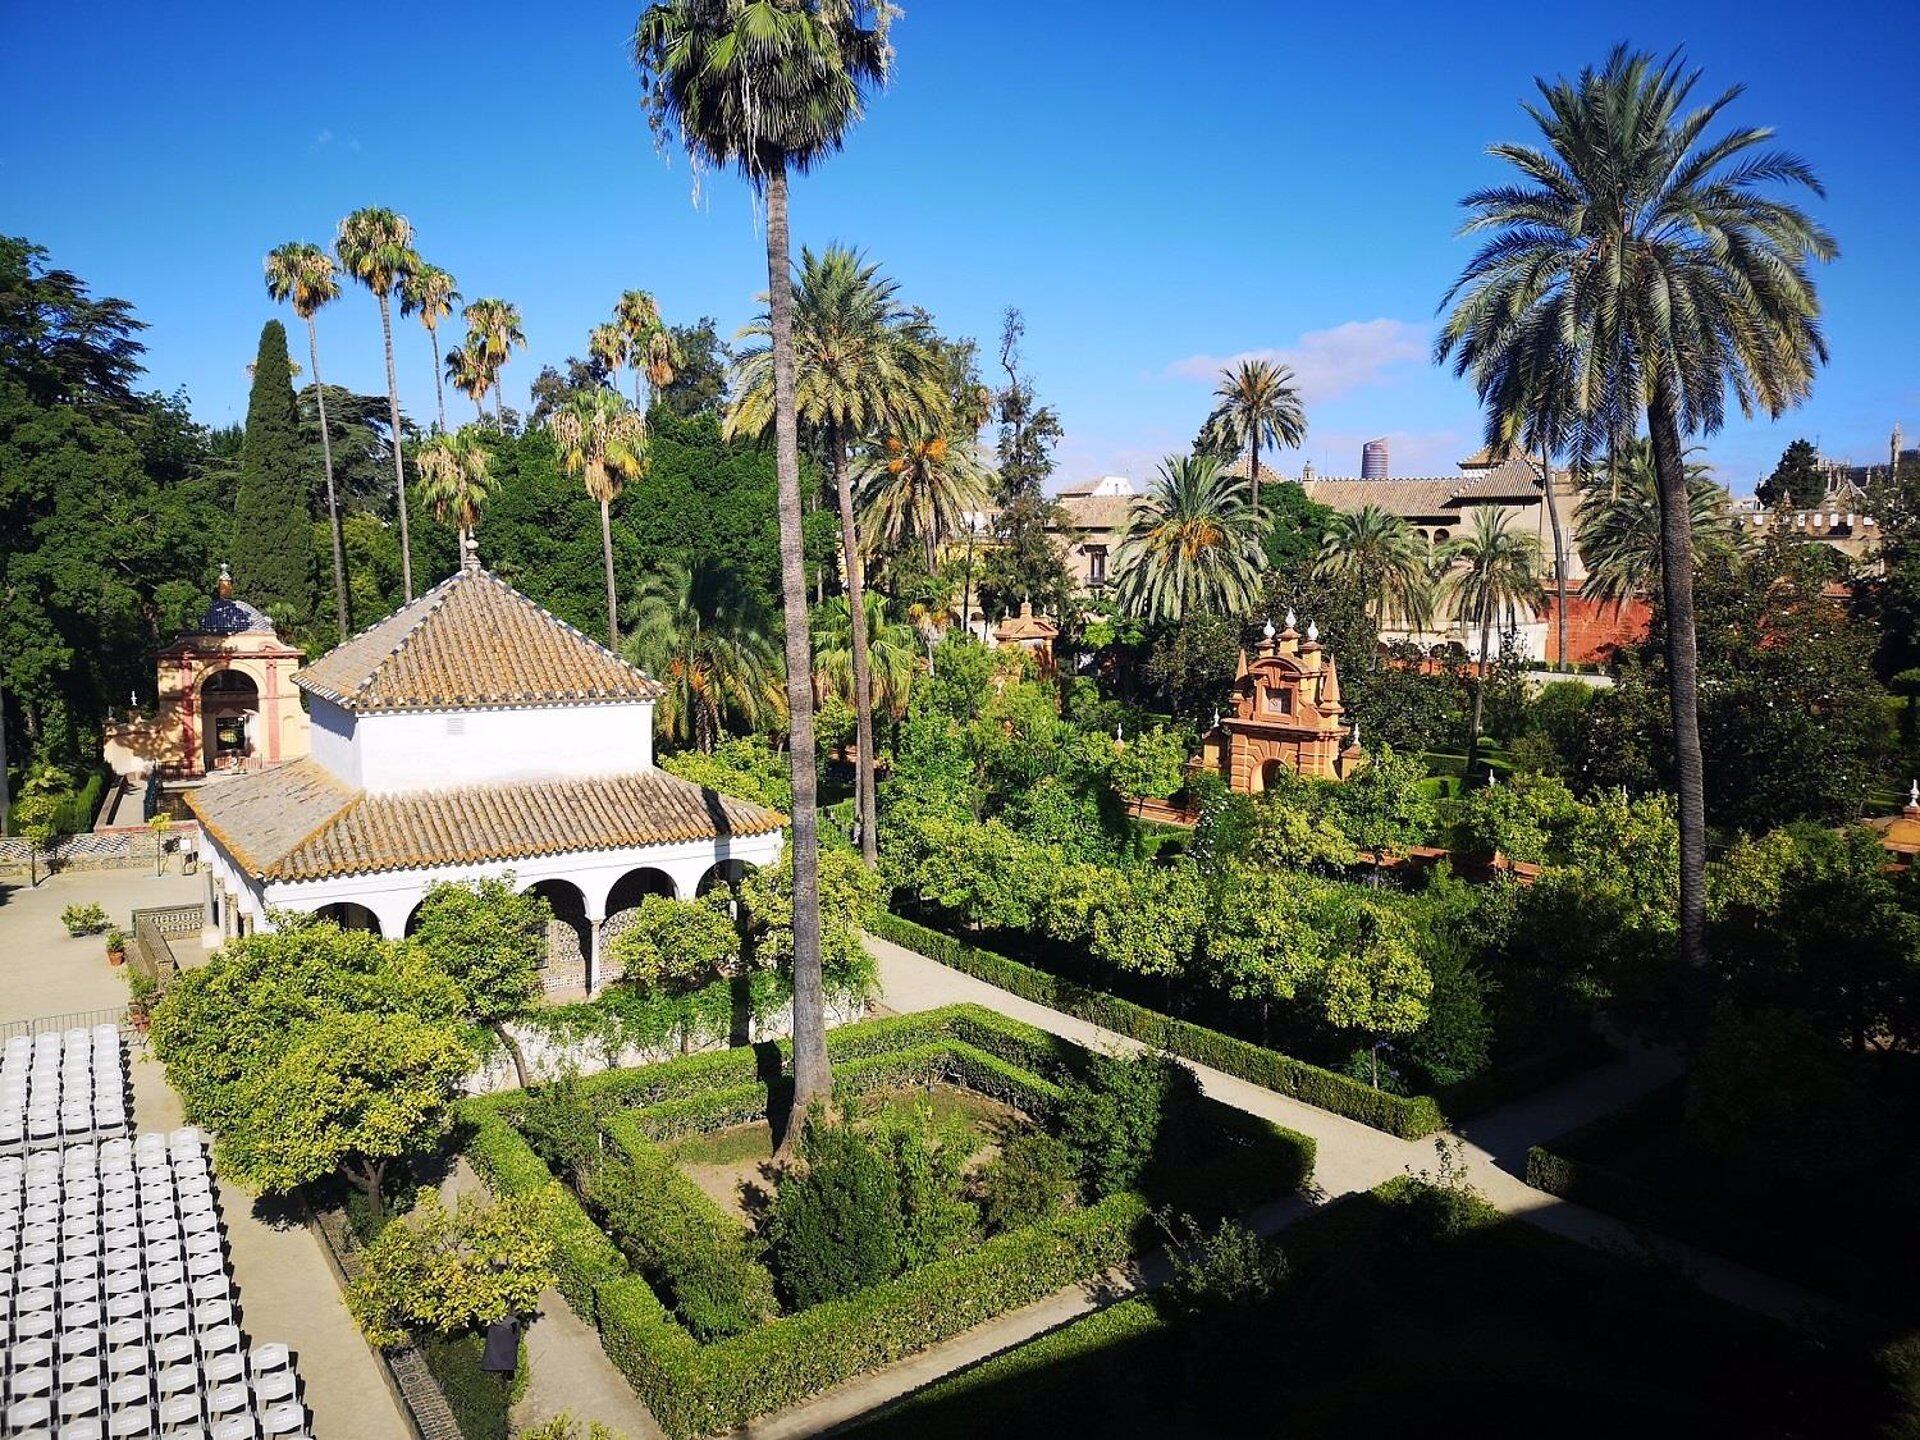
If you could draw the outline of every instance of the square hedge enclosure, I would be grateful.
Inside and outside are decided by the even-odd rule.
[[[1052,1214],[861,1290],[703,1340],[697,1298],[725,1289],[743,1265],[766,1277],[745,1250],[743,1225],[681,1171],[667,1147],[675,1141],[765,1119],[784,1110],[790,1050],[784,1043],[713,1052],[573,1081],[593,1118],[598,1148],[646,1189],[646,1203],[623,1206],[624,1247],[598,1223],[575,1189],[528,1143],[529,1096],[518,1092],[464,1101],[467,1157],[497,1194],[537,1196],[556,1246],[560,1288],[669,1435],[677,1440],[727,1429],[787,1406],[1124,1262],[1154,1244],[1153,1210],[1165,1206],[1198,1213],[1219,1213],[1295,1193],[1313,1173],[1313,1140],[1201,1098],[1199,1157],[1160,1180]],[[837,1098],[915,1086],[949,1086],[1005,1103],[1045,1128],[1070,1084],[1096,1062],[1079,1046],[976,1006],[854,1023],[828,1033]],[[731,1236],[734,1247],[715,1262],[714,1238]]]

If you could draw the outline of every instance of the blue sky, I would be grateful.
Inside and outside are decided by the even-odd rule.
[[[1396,474],[1441,472],[1478,443],[1473,396],[1427,361],[1435,307],[1469,249],[1453,236],[1458,196],[1499,174],[1482,147],[1525,132],[1519,105],[1535,74],[1575,70],[1621,38],[1658,49],[1684,42],[1713,85],[1745,81],[1737,119],[1772,125],[1823,174],[1830,196],[1818,209],[1845,252],[1820,278],[1834,357],[1808,406],[1777,423],[1733,421],[1707,448],[1725,480],[1741,491],[1802,433],[1832,454],[1879,459],[1894,420],[1920,434],[1920,256],[1912,213],[1911,137],[1920,129],[1920,96],[1895,5],[1712,4],[1295,6],[1251,0],[1084,6],[918,0],[899,23],[897,80],[841,155],[795,186],[795,244],[845,240],[866,248],[950,331],[992,342],[1003,305],[1026,311],[1028,364],[1066,424],[1059,480],[1116,470],[1139,478],[1194,435],[1219,357],[1277,351],[1300,371],[1309,404],[1308,455],[1322,473],[1355,473],[1364,439],[1390,436]],[[751,315],[765,276],[754,208],[738,180],[710,175],[696,201],[685,159],[654,153],[625,49],[636,4],[237,6],[47,6],[0,0],[0,228],[32,237],[101,290],[131,298],[148,321],[152,381],[186,389],[203,420],[239,419],[259,324],[274,312],[258,280],[261,255],[283,239],[329,240],[340,215],[361,204],[389,204],[414,220],[423,252],[454,272],[467,296],[502,295],[521,304],[531,348],[507,371],[510,400],[544,363],[565,361],[625,287],[651,288],[675,320],[713,314],[727,332]],[[382,389],[376,309],[362,290],[322,315],[322,364],[330,381]],[[432,413],[427,337],[411,321],[397,329],[403,403],[418,416]]]

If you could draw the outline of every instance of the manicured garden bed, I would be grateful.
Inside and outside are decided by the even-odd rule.
[[[1809,1436],[1871,1433],[1909,1414],[1869,1335],[1827,1335],[1816,1341],[1703,1296],[1681,1278],[1560,1240],[1466,1201],[1463,1225],[1434,1225],[1418,1213],[1413,1183],[1402,1179],[1309,1217],[1281,1234],[1291,1273],[1274,1300],[1196,1321],[1170,1314],[1151,1297],[1125,1301],[947,1378],[849,1429],[850,1440],[1049,1440],[1074,1433],[1129,1438],[1280,1434],[1299,1440],[1384,1434]]]
[[[673,1146],[785,1114],[786,1048],[765,1044],[599,1075],[573,1083],[598,1120],[596,1180],[576,1191],[528,1142],[539,1095],[491,1096],[464,1102],[468,1157],[497,1193],[538,1196],[557,1247],[560,1287],[670,1436],[688,1437],[737,1425],[1104,1271],[1152,1243],[1151,1210],[1164,1204],[1199,1212],[1293,1193],[1312,1172],[1312,1141],[1201,1099],[1198,1114],[1204,1145],[1174,1173],[1049,1213],[842,1297],[771,1312],[772,1287],[738,1219],[699,1187],[674,1158]],[[1076,1046],[976,1007],[961,1007],[847,1026],[829,1033],[838,1101],[911,1087],[965,1091],[1047,1125],[1067,1092],[1099,1060]],[[625,1193],[606,1194],[608,1172],[618,1173]]]

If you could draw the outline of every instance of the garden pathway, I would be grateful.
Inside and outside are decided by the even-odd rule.
[[[1630,1253],[1653,1251],[1708,1292],[1743,1308],[1787,1321],[1836,1312],[1837,1307],[1807,1290],[1682,1244],[1654,1239],[1609,1216],[1533,1189],[1522,1180],[1527,1148],[1616,1110],[1675,1076],[1679,1061],[1668,1052],[1637,1048],[1615,1062],[1486,1115],[1460,1132],[1469,1180],[1488,1201],[1513,1217],[1586,1245]],[[842,1424],[965,1365],[1023,1342],[1161,1278],[1150,1266],[1144,1274],[1110,1275],[1097,1285],[1072,1287],[883,1370],[868,1373],[795,1408],[766,1417],[742,1432],[756,1440],[795,1440]],[[1207,1067],[1193,1065],[1206,1092],[1217,1100],[1313,1137],[1318,1147],[1314,1189],[1308,1203],[1273,1207],[1255,1218],[1256,1228],[1271,1234],[1321,1204],[1401,1175],[1436,1169],[1436,1140],[1405,1141]],[[879,937],[868,936],[867,946],[877,960],[887,1009],[908,1012],[965,1002],[983,1006],[1083,1045],[1108,1050],[1139,1050],[1139,1042],[1023,999]]]

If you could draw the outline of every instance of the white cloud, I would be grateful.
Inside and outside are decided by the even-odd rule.
[[[1332,328],[1303,333],[1291,346],[1246,351],[1224,356],[1202,354],[1186,357],[1167,366],[1165,374],[1173,378],[1214,381],[1222,369],[1253,358],[1283,363],[1293,369],[1303,401],[1311,408],[1363,387],[1385,383],[1397,367],[1426,359],[1429,339],[1424,327],[1385,317],[1365,321],[1350,321]]]
[[[329,129],[322,129],[315,138],[313,144],[316,149],[324,147],[332,143],[335,134]]]

